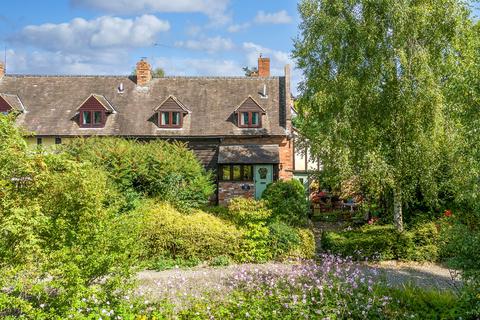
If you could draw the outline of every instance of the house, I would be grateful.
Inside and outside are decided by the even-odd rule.
[[[33,134],[28,140],[29,144],[49,145],[64,143],[73,137],[104,136],[115,136],[142,140],[159,139],[183,141],[192,149],[206,168],[216,173],[218,186],[217,197],[219,204],[226,204],[232,197],[243,196],[259,198],[268,184],[276,179],[292,179],[293,146],[291,138],[290,85],[290,69],[287,65],[283,76],[270,76],[270,58],[259,57],[258,62],[258,74],[252,77],[175,77],[153,78],[148,60],[143,59],[136,64],[136,76],[46,76],[5,74],[4,66],[0,65],[0,113],[16,112],[16,123]]]

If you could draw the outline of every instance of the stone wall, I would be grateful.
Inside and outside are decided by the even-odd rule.
[[[240,197],[251,198],[255,198],[255,187],[254,182],[244,182],[238,181],[232,182],[230,181],[226,182],[220,181],[218,184],[218,201],[219,205],[223,205],[226,206],[233,198]],[[246,186],[251,188],[247,190],[241,188]]]

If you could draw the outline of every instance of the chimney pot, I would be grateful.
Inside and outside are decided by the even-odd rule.
[[[151,71],[151,67],[147,60],[143,58],[136,64],[136,75],[137,85],[140,86],[145,86],[151,81],[152,77]]]
[[[260,55],[260,56],[258,59],[258,76],[261,77],[270,77],[270,58],[265,58]]]

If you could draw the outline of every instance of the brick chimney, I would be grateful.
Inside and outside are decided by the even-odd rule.
[[[3,62],[0,62],[0,79],[4,77],[5,73],[5,66]]]
[[[145,58],[142,58],[136,65],[136,73],[137,85],[140,86],[146,86],[151,80],[152,79],[151,68],[150,64],[147,62]]]
[[[260,54],[260,56],[258,59],[258,76],[261,77],[270,77],[270,58],[263,58]]]

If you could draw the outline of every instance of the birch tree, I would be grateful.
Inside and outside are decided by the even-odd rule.
[[[304,75],[304,80],[300,87],[302,94],[299,105],[297,124],[301,132],[311,143],[312,150],[322,159],[324,167],[342,180],[357,175],[367,187],[380,195],[390,194],[393,199],[392,209],[396,228],[400,233],[403,229],[403,211],[407,205],[420,201],[432,206],[436,204],[442,187],[438,177],[446,161],[445,154],[460,144],[462,128],[451,118],[452,109],[457,108],[459,99],[452,99],[452,92],[458,96],[463,93],[450,90],[451,83],[460,80],[466,58],[470,59],[469,41],[473,27],[467,3],[456,0],[302,0],[298,6],[302,20],[293,55]]]

